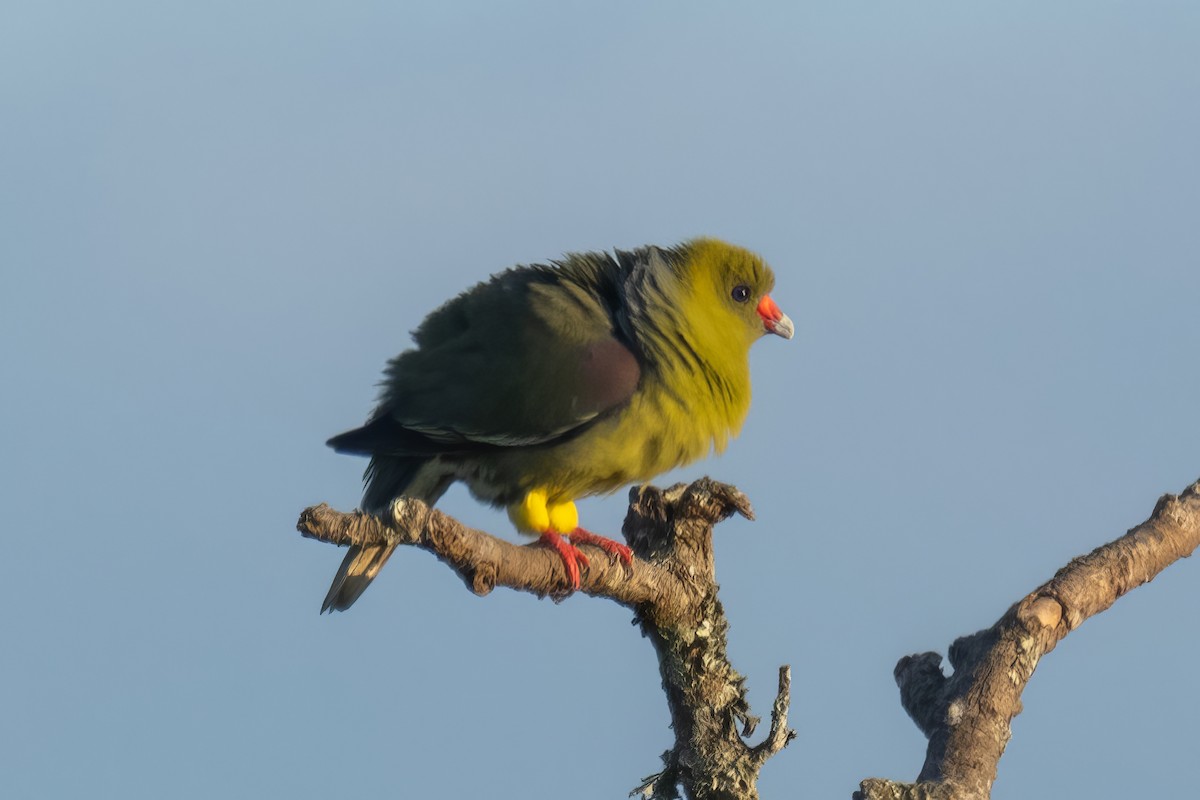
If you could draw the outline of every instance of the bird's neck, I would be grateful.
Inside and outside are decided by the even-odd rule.
[[[748,358],[748,344],[720,337],[702,318],[676,320],[672,326],[649,326],[639,333],[639,342],[652,368],[647,378],[655,383],[663,402],[677,405],[702,433],[711,439],[715,450],[722,451],[730,437],[738,433],[749,409],[751,394]]]

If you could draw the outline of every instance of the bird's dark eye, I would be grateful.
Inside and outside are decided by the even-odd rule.
[[[744,284],[739,284],[732,289],[731,296],[736,302],[743,303],[750,299],[751,292],[750,287]]]

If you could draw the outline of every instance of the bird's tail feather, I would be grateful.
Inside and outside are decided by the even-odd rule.
[[[321,608],[321,613],[334,610],[343,611],[349,608],[363,593],[394,551],[395,545],[373,545],[369,546],[351,545],[337,572]]]
[[[394,551],[395,546],[381,545],[362,546],[352,545],[334,578],[321,609],[321,613],[332,610],[343,611],[349,608],[363,593]],[[426,460],[391,456],[374,456],[365,473],[366,486],[362,506],[364,511],[377,515],[386,514],[394,498],[404,495]]]

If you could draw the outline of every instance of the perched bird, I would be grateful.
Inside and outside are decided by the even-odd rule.
[[[362,506],[368,513],[383,514],[395,498],[406,495],[433,504],[455,480],[462,480],[476,498],[507,510],[519,531],[538,535],[561,556],[572,590],[580,586],[579,566],[588,560],[576,545],[591,543],[631,564],[630,548],[580,529],[574,499],[613,491],[721,450],[739,430],[750,404],[748,350],[767,332],[791,339],[794,325],[769,296],[775,280],[770,268],[752,252],[714,239],[699,238],[668,249],[650,246],[628,252],[572,254],[550,264],[515,267],[479,284],[433,311],[413,334],[416,346],[388,362],[377,408],[365,425],[328,441],[337,452],[369,455]],[[351,546],[332,584],[321,610],[345,610],[355,602],[391,555],[390,546]]]

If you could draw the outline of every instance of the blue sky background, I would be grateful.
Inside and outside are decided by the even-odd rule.
[[[898,658],[986,626],[1069,559],[1143,521],[1158,497],[1199,477],[1200,7],[1187,3],[556,3],[8,3],[0,13],[0,397],[0,494],[4,501],[0,795],[17,798],[625,797],[672,742],[653,653],[619,606],[579,596],[557,605],[502,591],[478,600],[426,553],[401,552],[351,613],[316,614],[342,552],[293,533],[299,510],[322,500],[348,510],[358,502],[361,460],[331,453],[322,442],[366,417],[381,367],[430,308],[496,270],[569,252],[717,235],[759,250],[778,272],[776,299],[798,324],[795,341],[765,340],[754,349],[755,403],[743,434],[726,455],[660,479],[660,484],[710,474],[748,492],[759,517],[718,528],[717,560],[736,667],[748,676],[755,710],[768,713],[778,664],[793,664],[795,743],[763,771],[764,797],[847,797],[863,776],[915,777],[925,741],[900,709],[890,671]],[[995,788],[995,798],[1169,796],[1195,761],[1197,565],[1183,562],[1068,638],[1036,672]],[[471,524],[513,537],[506,519],[452,490],[441,507]],[[615,533],[625,512],[623,495],[582,504],[589,527]]]

